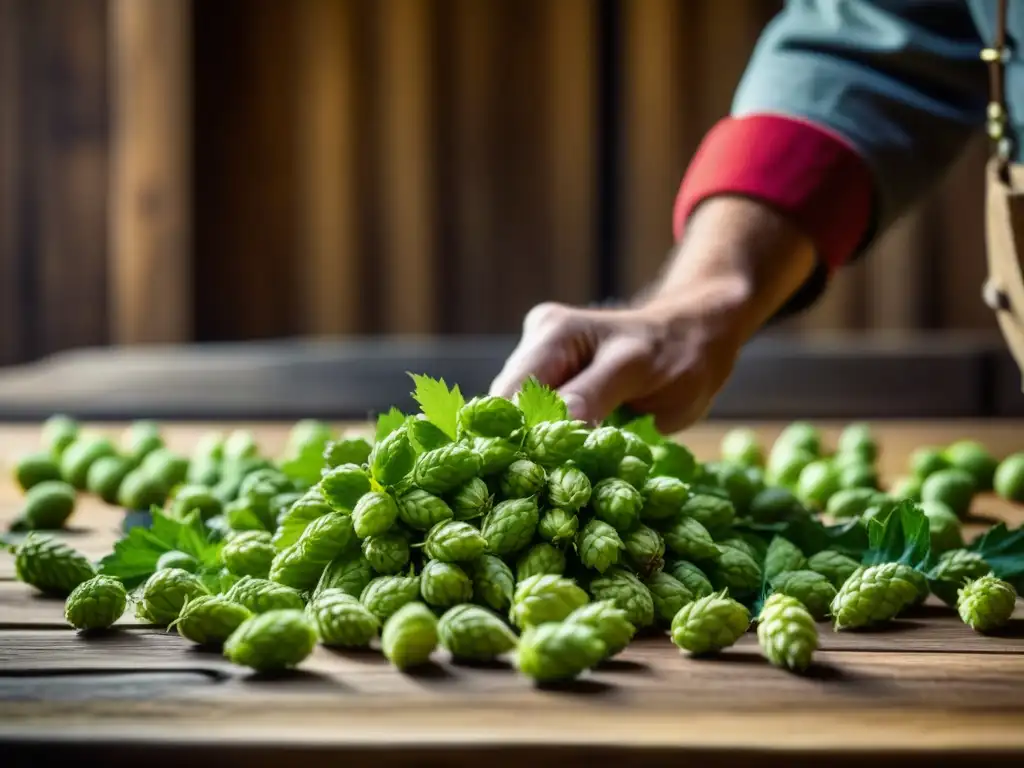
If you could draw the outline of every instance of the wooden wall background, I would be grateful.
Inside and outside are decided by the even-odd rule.
[[[702,134],[729,109],[730,97],[761,29],[782,4],[776,0],[230,0],[0,0],[0,363],[14,363],[76,346],[313,335],[517,332],[523,314],[538,300],[586,302],[632,293],[653,277],[671,244],[670,213],[677,185]],[[826,330],[996,329],[979,295],[985,273],[982,220],[984,142],[978,141],[936,195],[899,225],[864,263],[849,269],[816,309],[779,330],[795,334]]]

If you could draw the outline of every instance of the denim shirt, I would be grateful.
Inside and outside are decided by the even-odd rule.
[[[764,30],[737,90],[731,112],[734,117],[767,112],[804,118],[839,133],[861,154],[873,172],[875,187],[871,233],[882,233],[940,180],[971,138],[984,131],[989,93],[989,65],[980,59],[981,50],[994,44],[997,3],[993,0],[788,0],[783,10]],[[1024,0],[1009,0],[1007,12],[1007,44],[1012,47],[1004,81],[1010,133],[1024,136],[1024,63],[1012,49],[1024,33]],[[1012,160],[1022,161],[1021,146],[1015,145]]]

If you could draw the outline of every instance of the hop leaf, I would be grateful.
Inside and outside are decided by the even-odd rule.
[[[224,656],[234,664],[249,667],[259,672],[279,671],[297,666],[313,652],[318,639],[315,628],[302,610],[271,610],[254,616],[241,623],[224,644]]]
[[[799,672],[808,669],[818,645],[818,631],[813,617],[798,599],[780,594],[772,594],[766,601],[758,618],[757,636],[764,655],[773,665]]]
[[[458,415],[466,402],[457,384],[450,389],[443,378],[436,380],[424,375],[409,374],[415,383],[415,389],[412,395],[413,399],[420,405],[421,411],[426,418],[454,441],[458,436]]]
[[[404,425],[407,421],[408,417],[404,414],[396,407],[392,407],[389,411],[379,416],[376,423],[375,440],[375,444],[380,442]]]
[[[531,377],[526,380],[517,396],[517,404],[524,416],[526,427],[530,428],[543,422],[555,422],[568,419],[568,410],[564,401],[554,390],[542,384],[535,377]]]

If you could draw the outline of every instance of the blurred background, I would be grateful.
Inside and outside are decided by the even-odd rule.
[[[783,5],[776,0],[0,0],[0,364],[11,366],[72,349],[318,337],[517,334],[524,313],[538,301],[590,302],[628,296],[653,278],[672,243],[671,208],[680,180],[704,132],[728,112],[732,94],[762,28]],[[844,339],[965,333],[992,338],[997,324],[979,297],[986,272],[982,218],[985,139],[980,135],[939,191],[891,231],[866,260],[847,269],[818,307],[772,331],[787,340],[841,332]]]

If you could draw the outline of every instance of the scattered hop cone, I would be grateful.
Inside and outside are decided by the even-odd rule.
[[[539,683],[559,682],[574,679],[603,660],[608,655],[607,647],[594,627],[578,622],[548,622],[535,626],[528,627],[519,638],[515,663],[519,672]]]
[[[374,445],[369,458],[369,465],[373,476],[381,486],[388,487],[394,486],[404,479],[412,470],[416,456],[415,451],[410,441],[407,427],[402,426],[385,437]]]
[[[526,459],[520,459],[513,462],[501,475],[499,479],[499,487],[502,494],[507,498],[525,498],[539,494],[547,485],[547,476],[545,470],[538,464]]]
[[[477,476],[471,479],[454,492],[449,505],[456,520],[466,521],[481,518],[489,512],[493,505],[493,496],[490,492],[486,482]]]
[[[806,569],[779,573],[770,583],[775,592],[791,597],[799,601],[810,613],[817,620],[822,620],[828,616],[832,602],[838,592],[826,576]]]
[[[334,510],[344,512],[351,512],[361,497],[370,491],[370,477],[362,467],[354,464],[344,464],[326,471],[322,476],[319,485],[320,491],[324,499]]]
[[[12,531],[29,530],[57,530],[63,528],[67,520],[74,511],[77,499],[76,488],[60,479],[44,479],[32,485],[24,495],[22,510],[9,527]]]
[[[720,548],[725,547],[729,547],[740,550],[747,554],[750,558],[760,565],[764,562],[768,547],[755,545],[753,541],[757,540],[756,535],[750,539],[734,536],[729,538],[725,538],[717,542]]]
[[[666,566],[666,571],[674,578],[686,586],[695,599],[711,595],[714,591],[712,584],[703,571],[697,566],[687,561],[673,561]]]
[[[355,535],[360,539],[382,534],[388,531],[398,518],[398,505],[389,493],[372,491],[363,495],[356,504],[352,512],[352,522]]]
[[[487,541],[478,529],[466,522],[450,520],[437,524],[427,534],[424,544],[424,552],[432,559],[453,563],[469,562],[475,560],[486,551]]]
[[[1008,623],[1014,611],[1017,595],[1016,591],[1011,584],[990,574],[967,582],[959,591],[957,606],[958,613],[963,622],[979,633],[988,633],[1000,628]]]
[[[584,422],[577,420],[543,421],[529,428],[524,439],[523,450],[531,460],[545,467],[556,467],[574,458],[584,443],[589,433]]]
[[[139,616],[157,625],[166,627],[177,619],[186,601],[195,599],[209,593],[200,580],[193,574],[180,568],[169,568],[155,572],[149,577],[142,588],[138,611]]]
[[[818,646],[818,631],[814,619],[801,602],[792,597],[777,593],[769,596],[764,604],[758,620],[757,636],[764,655],[773,665],[801,673],[809,667]]]
[[[314,591],[314,596],[329,589],[339,589],[354,597],[358,598],[374,576],[372,565],[366,557],[360,554],[345,554],[331,561],[324,570]]]
[[[480,473],[482,461],[479,455],[466,445],[461,443],[450,443],[438,448],[424,452],[417,457],[413,469],[413,480],[418,487],[437,496],[452,491]]]
[[[715,588],[719,590],[727,589],[732,594],[746,594],[760,589],[762,582],[762,572],[758,564],[746,551],[730,546],[719,546],[720,554],[718,558],[710,569],[708,575]]]
[[[704,561],[714,561],[720,556],[721,550],[714,542],[708,530],[699,522],[695,518],[681,517],[668,526],[662,534],[666,544],[666,548],[676,555],[689,560]]]
[[[399,519],[408,527],[418,531],[425,532],[437,524],[454,518],[454,514],[451,508],[443,499],[419,488],[414,488],[401,496],[398,500],[398,511]]]
[[[481,531],[487,543],[487,550],[491,553],[502,557],[514,554],[530,544],[539,522],[539,511],[536,499],[532,498],[510,499],[497,504],[483,520]]]
[[[595,519],[590,519],[579,532],[576,543],[577,552],[581,562],[585,567],[593,569],[599,573],[603,573],[619,562],[620,555],[625,549],[625,545],[618,533],[612,526],[605,522]]]
[[[660,571],[651,576],[644,582],[650,592],[654,604],[656,619],[668,626],[682,607],[696,599],[692,592],[682,583],[667,573]]]
[[[485,554],[472,564],[473,597],[475,601],[483,605],[503,614],[511,607],[515,588],[515,578],[509,566],[499,558],[493,555]]]
[[[56,597],[67,598],[75,588],[96,575],[96,570],[90,561],[83,555],[63,542],[35,531],[29,531],[20,545],[15,549],[15,573],[18,580],[31,586],[43,594]]]
[[[588,504],[592,493],[592,484],[584,472],[572,464],[566,464],[553,469],[547,478],[547,497],[550,504],[557,509],[575,513]]]
[[[710,532],[717,532],[727,530],[732,524],[735,518],[735,508],[731,500],[708,494],[698,494],[691,497],[682,507],[681,514],[698,522]]]
[[[523,427],[525,421],[523,412],[512,402],[505,398],[488,395],[471,399],[458,412],[458,423],[464,431],[475,436],[487,438],[507,438],[515,432]]]
[[[481,462],[480,475],[489,476],[502,472],[516,459],[519,450],[514,444],[503,438],[475,438],[472,443],[472,448],[480,458]]]
[[[617,478],[607,478],[598,482],[593,489],[591,504],[596,517],[608,523],[620,533],[628,532],[639,519],[640,510],[643,504],[643,498],[637,490],[627,483]]]
[[[199,645],[208,646],[221,646],[243,622],[255,615],[245,607],[228,599],[226,595],[202,595],[193,599],[187,599],[182,608],[177,619],[169,625],[168,629],[175,628],[180,636]]]
[[[298,591],[284,585],[265,579],[249,576],[244,576],[225,593],[225,597],[230,601],[242,605],[252,613],[257,614],[278,610],[301,610],[304,606],[304,602]]]
[[[516,577],[518,582],[524,581],[532,576],[544,574],[561,575],[566,571],[566,558],[563,552],[547,542],[541,542],[531,547],[518,559]]]
[[[780,536],[775,536],[769,545],[764,562],[764,577],[769,580],[784,572],[802,570],[806,564],[806,560],[800,549],[790,541]]]
[[[740,603],[729,597],[727,591],[723,590],[683,606],[673,619],[671,625],[671,639],[676,646],[695,655],[703,655],[718,652],[736,643],[749,628],[750,616],[748,609]]]
[[[363,437],[355,436],[329,441],[325,445],[322,457],[327,468],[333,468],[345,464],[363,465],[368,463],[373,446]]]
[[[241,623],[224,644],[224,655],[234,664],[249,667],[259,672],[275,672],[295,667],[303,661],[313,652],[318,638],[314,626],[302,610],[282,609],[255,615]]]
[[[198,563],[195,558],[184,552],[172,550],[164,553],[158,559],[154,570],[157,571],[169,568],[179,568],[195,574],[198,569]]]
[[[850,576],[859,569],[860,565],[853,559],[838,552],[830,550],[824,550],[813,555],[807,560],[806,569],[814,571],[823,575],[838,589],[843,585]]]
[[[363,541],[361,548],[364,557],[374,572],[383,575],[390,575],[399,573],[407,566],[411,558],[411,550],[408,538],[404,533],[397,531],[392,531],[379,535],[370,536]]]
[[[649,589],[633,574],[620,567],[614,567],[590,583],[590,591],[594,600],[610,600],[626,612],[628,620],[639,629],[650,627],[655,623],[655,611],[653,598]]]
[[[118,579],[103,575],[97,575],[83,582],[72,590],[65,602],[65,620],[76,629],[85,631],[92,630],[107,629],[119,620],[127,607],[127,593],[123,585]]]
[[[620,462],[615,474],[616,477],[626,482],[639,491],[642,491],[650,472],[650,466],[636,457],[627,455]]]
[[[221,561],[230,573],[240,576],[250,575],[262,578],[267,577],[277,551],[271,542],[271,535],[264,531],[245,531],[234,536],[226,542],[221,550]]]
[[[565,618],[565,623],[576,623],[588,626],[595,630],[606,647],[605,658],[611,658],[626,648],[632,640],[636,632],[636,627],[629,621],[626,611],[620,608],[611,600],[601,600],[591,602],[576,609]]]
[[[574,459],[575,463],[593,480],[598,480],[614,476],[620,463],[626,454],[626,441],[621,430],[615,427],[606,426],[596,428],[589,433]]]
[[[836,631],[859,628],[893,619],[903,610],[915,602],[918,596],[918,588],[914,581],[908,577],[907,566],[897,563],[887,563],[862,568],[853,574],[838,591],[830,607]]]
[[[539,520],[537,532],[544,540],[554,543],[568,542],[574,539],[578,531],[579,525],[578,516],[569,511],[559,508],[552,508],[542,513]]]
[[[638,458],[649,466],[653,465],[654,459],[651,449],[641,437],[628,429],[623,429],[622,434],[626,444],[626,451],[625,456]]]
[[[310,556],[307,545],[299,541],[276,555],[272,562],[270,571],[268,575],[270,580],[301,592],[312,589],[318,581],[327,563]]]
[[[311,619],[321,641],[325,646],[332,647],[365,648],[369,646],[372,640],[377,636],[381,626],[380,620],[355,597],[341,589],[334,588],[323,591],[316,595],[307,607],[307,612]]]
[[[458,565],[437,560],[431,560],[424,566],[420,578],[420,592],[423,599],[427,604],[440,608],[445,608],[471,600],[473,592],[473,584],[467,573]]]
[[[293,504],[280,516],[276,530],[272,534],[271,542],[278,552],[296,543],[311,522],[333,511],[330,505],[325,501],[320,493],[319,488],[308,492]]]
[[[989,564],[977,553],[964,549],[956,549],[942,554],[931,574],[931,589],[937,597],[947,605],[955,607],[958,602],[960,589],[966,582],[983,577],[991,571]]]
[[[622,537],[623,542],[631,564],[641,578],[646,578],[663,568],[664,564],[665,544],[664,540],[658,532],[644,524],[638,524]]]
[[[492,660],[516,647],[517,637],[500,617],[486,608],[469,604],[461,604],[448,609],[440,618],[437,627],[440,645],[451,654],[453,658],[461,660],[483,661]]]
[[[588,594],[571,579],[551,574],[539,574],[517,584],[513,597],[513,602],[510,612],[510,618],[513,624],[521,629],[547,622],[560,622],[575,609],[589,602]]]
[[[420,577],[416,576],[378,576],[371,580],[360,595],[360,602],[368,608],[380,621],[384,621],[404,605],[419,599],[420,595]]]
[[[646,521],[661,521],[673,519],[680,515],[681,510],[689,495],[689,489],[687,485],[677,478],[666,476],[652,476],[647,479],[641,491],[643,503],[640,513],[641,518]]]
[[[438,627],[438,619],[427,606],[419,602],[410,602],[405,604],[385,621],[381,634],[381,644],[383,655],[397,668],[402,670],[422,665],[428,662],[439,642]]]

